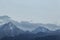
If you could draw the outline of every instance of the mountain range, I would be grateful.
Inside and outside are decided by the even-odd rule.
[[[6,23],[11,22],[15,24],[15,25],[21,29],[26,30],[32,31],[33,30],[41,26],[49,29],[50,30],[55,30],[60,29],[60,26],[55,24],[47,24],[37,23],[33,23],[26,21],[24,21],[18,22],[10,18],[10,17],[6,15],[4,16],[0,16],[0,25],[2,25]]]
[[[36,23],[24,22],[25,21],[19,22],[15,21],[10,18],[11,17],[6,16],[2,16],[1,15],[0,20],[4,20],[0,23],[0,38],[2,38],[6,36],[10,37],[14,37],[21,34],[24,35],[30,35],[28,36],[33,35],[31,36],[35,35],[36,37],[39,36],[39,37],[42,36],[51,35],[55,35],[59,33],[60,33],[60,29],[53,31],[48,29],[49,26],[50,28],[51,26],[54,27],[60,27],[60,26],[58,26],[54,24],[48,24],[44,25],[46,24],[43,24],[39,23],[41,24]],[[47,26],[48,26],[48,27],[47,27]]]

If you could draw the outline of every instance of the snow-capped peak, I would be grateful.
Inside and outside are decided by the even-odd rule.
[[[49,30],[47,28],[43,27],[39,27],[32,31],[33,33],[44,32],[49,32]]]
[[[8,36],[14,36],[24,32],[24,31],[20,29],[15,25],[11,22],[9,22],[5,24],[0,28],[0,31],[3,31],[1,32]]]

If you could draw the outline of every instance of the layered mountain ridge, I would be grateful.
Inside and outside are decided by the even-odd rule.
[[[9,36],[15,36],[21,34],[25,34],[23,33],[27,34],[26,33],[31,33],[36,34],[34,33],[38,34],[42,34],[42,32],[45,36],[45,33],[51,32],[49,33],[53,34],[53,32],[53,31],[49,30],[47,27],[47,26],[51,27],[50,26],[60,27],[59,26],[51,24],[47,24],[49,25],[35,23],[25,22],[24,21],[19,23],[19,22],[12,20],[10,17],[6,16],[2,16],[1,15],[0,20],[3,20],[3,24],[1,25],[0,26],[0,37]],[[56,32],[60,32],[60,30],[56,31],[55,30],[54,33]],[[31,31],[30,32],[30,30],[31,30]],[[27,31],[28,31],[29,32],[27,32]]]

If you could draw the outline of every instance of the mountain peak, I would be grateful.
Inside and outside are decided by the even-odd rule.
[[[41,27],[39,27],[32,31],[35,33],[42,32],[48,32],[49,30],[47,28],[43,27],[39,26]]]
[[[6,26],[11,27],[16,27],[16,25],[11,22],[7,22],[9,23],[6,23],[2,26],[5,26],[8,27]]]
[[[0,28],[3,33],[5,33],[5,35],[10,36],[14,36],[24,32],[24,31],[18,28],[14,23],[10,22],[9,22],[5,24]]]
[[[9,18],[11,18],[9,16],[5,15],[4,16],[0,16],[0,19]]]
[[[1,25],[7,23],[11,20],[9,16],[5,15],[4,16],[0,16],[0,23]]]
[[[16,25],[14,24],[10,21],[10,22],[7,23],[7,25]]]

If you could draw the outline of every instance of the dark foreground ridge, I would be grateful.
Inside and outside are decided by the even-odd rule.
[[[55,34],[57,35],[48,35],[42,36],[37,34],[29,33],[23,33],[25,34],[21,34],[17,36],[11,37],[6,36],[1,39],[0,40],[60,40],[60,35]]]

